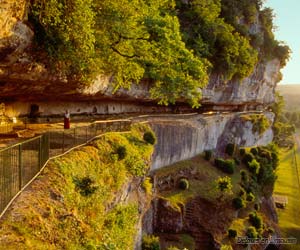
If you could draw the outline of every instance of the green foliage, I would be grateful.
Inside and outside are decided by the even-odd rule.
[[[223,177],[219,177],[216,181],[217,187],[217,189],[223,193],[231,193],[232,191],[232,187],[233,187],[232,185],[231,178],[227,176]]]
[[[232,228],[228,229],[228,237],[231,238],[235,238],[237,235],[237,231],[234,229],[230,229]]]
[[[178,185],[180,189],[185,190],[187,190],[189,187],[189,181],[187,179],[183,178],[182,177],[179,181]]]
[[[254,133],[258,132],[260,134],[264,133],[270,126],[270,121],[264,116],[266,115],[259,115],[255,117],[253,121],[253,125],[252,129]]]
[[[35,26],[37,42],[45,48],[51,60],[51,64],[54,64],[56,69],[58,69],[65,74],[72,80],[85,80],[84,77],[99,70],[98,66],[98,59],[96,59],[95,42],[95,31],[94,27],[95,23],[95,14],[93,8],[93,0],[71,0],[67,3],[63,1],[57,0],[44,1],[42,0],[34,0],[31,5],[30,19]]]
[[[252,225],[253,226],[257,229],[259,229],[263,227],[263,222],[261,216],[257,215],[257,213],[255,212],[253,212],[249,214],[249,221]]]
[[[244,170],[242,170],[240,171],[242,183],[243,182],[245,183],[248,182],[249,178],[248,177],[248,173]]]
[[[263,114],[251,114],[247,115],[243,115],[242,114],[241,119],[245,121],[250,121],[252,124],[252,132],[254,133],[263,134],[270,126],[270,122],[268,118]]]
[[[127,150],[125,146],[119,146],[117,149],[118,158],[119,160],[123,160],[126,156],[127,154]]]
[[[208,161],[212,158],[212,154],[213,154],[212,150],[205,150],[204,153],[204,159]]]
[[[144,133],[143,137],[144,141],[145,141],[150,144],[153,145],[156,143],[156,138],[155,134],[151,131],[148,131]]]
[[[250,172],[253,174],[255,174],[255,175],[259,173],[260,167],[259,161],[258,163],[256,160],[257,159],[253,159],[252,161],[248,163],[248,167]]]
[[[240,156],[244,156],[246,152],[245,148],[240,148],[239,152],[240,154]]]
[[[220,16],[221,10],[221,5],[220,1],[204,0],[196,0],[188,2],[178,1],[177,4],[178,14],[185,41],[188,47],[191,48],[198,57],[205,57],[212,63],[213,71],[223,74],[225,80],[229,80],[235,77],[243,78],[249,75],[257,61],[257,52],[251,47],[247,38],[240,35],[240,33],[236,32],[232,26],[224,21]]]
[[[159,237],[157,237],[153,235],[144,235],[142,241],[142,250],[160,250]]]
[[[166,249],[168,250],[180,250],[180,249],[174,246],[171,246]]]
[[[102,1],[80,0],[63,1],[57,0],[46,1],[38,0],[33,0],[31,5],[30,20],[35,27],[37,39],[40,45],[44,45],[52,64],[71,80],[85,81],[89,82],[95,78],[96,74],[110,75],[113,82],[115,92],[119,87],[130,88],[132,83],[138,83],[142,80],[148,81],[151,86],[150,92],[152,97],[162,104],[174,103],[178,99],[184,99],[190,102],[192,106],[198,106],[201,98],[201,90],[208,82],[207,62],[201,58],[195,57],[191,51],[187,49],[182,39],[178,19],[174,12],[175,2],[159,1],[133,1],[125,0],[120,3],[109,0]]]
[[[12,249],[97,249],[101,250],[114,249],[132,249],[136,238],[139,213],[137,201],[131,200],[123,205],[115,205],[116,197],[123,192],[124,187],[135,177],[132,171],[137,163],[143,162],[144,169],[147,170],[150,158],[153,151],[153,146],[143,141],[143,134],[151,128],[145,124],[134,124],[130,132],[124,133],[107,133],[83,147],[73,150],[62,156],[51,160],[45,168],[39,177],[39,181],[33,183],[32,190],[22,202],[24,206],[17,208],[20,220],[16,221],[12,218],[8,219],[5,228],[1,229],[13,237],[6,243],[1,243],[1,247],[7,246]],[[116,161],[109,156],[121,145],[127,148],[127,154],[124,160]],[[132,157],[134,158],[130,166],[126,166],[125,160]],[[21,236],[25,241],[16,241]]]
[[[258,154],[258,152],[257,148],[254,147],[250,149],[250,151],[254,156]]]
[[[251,192],[247,194],[246,199],[248,202],[253,202],[255,198],[255,195],[254,197],[253,192],[252,194]]]
[[[252,239],[256,239],[258,236],[258,234],[256,228],[252,226],[250,226],[247,228],[246,235],[247,237]]]
[[[252,163],[252,161],[255,157],[254,158],[253,154],[249,153],[245,153],[242,160],[245,165],[246,163],[247,167],[251,161]]]
[[[96,23],[99,24],[96,35],[98,48],[103,48],[99,53],[104,62],[105,70],[112,73],[114,77],[115,90],[121,87],[129,88],[132,82],[137,83],[142,79],[146,80],[150,83],[151,89],[150,88],[151,97],[157,100],[161,104],[167,105],[174,102],[181,97],[190,102],[192,106],[198,106],[201,95],[201,88],[207,84],[208,79],[206,65],[201,59],[197,58],[186,48],[181,36],[178,19],[174,14],[174,3],[165,1],[132,1],[126,0],[121,3],[110,1],[97,1],[96,7],[97,7]]]
[[[152,189],[153,185],[152,184],[151,179],[150,177],[146,177],[143,182],[142,185],[143,188],[146,192],[146,194],[151,195],[152,193]]]
[[[237,197],[233,199],[232,202],[233,207],[238,210],[239,209],[246,207],[246,205],[245,200],[240,197]]]
[[[234,153],[236,149],[236,145],[233,143],[229,143],[226,145],[225,152],[225,153],[229,155],[229,156],[233,156]]]
[[[215,160],[215,164],[219,169],[225,173],[232,174],[234,173],[235,167],[235,161],[231,159],[225,160],[221,158],[216,158]]]
[[[284,101],[283,96],[276,92],[276,97],[275,101],[271,107],[272,110],[275,114],[275,119],[273,125],[274,137],[273,141],[280,147],[285,147],[292,148],[294,145],[293,135],[295,132],[295,127],[287,121],[283,121],[283,120],[279,118],[282,117],[283,112],[283,108],[285,104]]]
[[[239,159],[236,157],[234,157],[234,161],[237,166],[239,166],[241,163],[240,159]]]
[[[102,233],[103,236],[102,241],[97,249],[103,250],[110,249],[131,249],[134,243],[134,237],[131,237],[136,234],[136,223],[137,225],[139,215],[137,205],[118,205],[111,210],[105,217],[104,223],[105,227]]]
[[[34,27],[36,41],[47,52],[49,60],[48,66],[52,66],[61,73],[62,78],[66,76],[69,83],[84,82],[90,82],[100,74],[110,77],[115,91],[121,88],[130,88],[133,83],[147,82],[149,84],[151,97],[163,105],[174,104],[178,99],[188,101],[193,107],[198,107],[201,99],[201,90],[208,84],[208,76],[214,72],[222,74],[224,82],[233,79],[246,77],[252,72],[258,60],[258,52],[267,59],[278,58],[283,66],[289,58],[289,48],[274,39],[272,22],[273,16],[272,11],[267,8],[261,11],[261,4],[259,0],[244,1],[232,0],[197,0],[189,1],[173,0],[169,1],[123,0],[119,2],[108,0],[72,0],[68,1],[54,0],[45,1],[41,0],[33,0],[30,5],[29,20]],[[250,34],[248,25],[256,23],[258,15],[261,22],[263,31],[259,34]]]
[[[246,193],[244,189],[242,188],[240,188],[240,190],[238,194],[242,199],[244,197]]]
[[[221,6],[221,16],[224,17],[225,21],[230,24],[241,34],[246,37],[250,39],[251,45],[255,48],[261,53],[265,60],[270,60],[275,58],[279,59],[282,66],[284,66],[289,58],[290,52],[290,48],[284,44],[276,40],[275,40],[273,32],[274,28],[273,21],[274,17],[272,8],[266,8],[262,9],[262,0],[221,0],[222,5]],[[256,25],[254,24],[259,20],[261,24],[262,32],[255,34],[250,33],[249,26],[252,24]],[[239,22],[238,20],[243,20],[243,22]]]
[[[79,191],[82,196],[89,196],[93,194],[97,189],[96,185],[95,187],[94,184],[95,182],[89,177],[77,178],[76,176],[73,180],[76,187],[76,190],[80,190]]]

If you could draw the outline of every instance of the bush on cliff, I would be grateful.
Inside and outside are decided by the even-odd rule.
[[[216,158],[215,160],[215,164],[219,169],[225,173],[232,174],[234,173],[235,167],[235,161],[231,159],[225,160],[221,158]]]
[[[232,202],[233,207],[238,210],[239,209],[246,207],[246,205],[245,200],[240,197],[237,197],[233,199]]]
[[[204,153],[204,159],[208,161],[212,158],[213,153],[212,150],[205,150]]]
[[[159,237],[157,237],[153,235],[144,235],[142,239],[142,250],[160,250]]]
[[[150,144],[153,145],[156,143],[156,138],[155,134],[151,131],[146,131],[148,132],[145,132],[143,137],[144,141],[145,141]]]
[[[179,181],[178,185],[180,189],[185,190],[187,190],[189,187],[189,181],[185,178],[181,178]]]
[[[229,156],[233,156],[234,153],[236,149],[236,144],[232,143],[228,143],[226,146],[225,151],[225,153],[229,155]]]

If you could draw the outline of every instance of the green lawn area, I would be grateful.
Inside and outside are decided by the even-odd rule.
[[[279,226],[281,229],[283,237],[296,237],[300,245],[300,189],[298,181],[295,161],[294,150],[280,150],[280,164],[277,170],[278,179],[275,184],[274,194],[287,196],[288,200],[288,204],[286,205],[285,209],[277,209],[278,216],[279,222]],[[299,249],[299,245],[284,245],[281,249]],[[297,147],[297,156],[298,168],[300,168],[300,153]]]
[[[166,191],[160,194],[163,197],[169,200],[174,207],[179,209],[178,204],[184,205],[188,200],[193,198],[199,196],[213,203],[217,202],[216,199],[221,194],[215,190],[215,181],[220,177],[228,176],[231,178],[233,189],[232,188],[233,194],[224,196],[228,199],[232,199],[239,191],[240,171],[241,167],[237,166],[234,174],[225,174],[214,166],[213,165],[213,160],[209,161],[204,160],[202,155],[199,155],[190,159],[179,162],[163,168],[156,171],[155,174],[157,178],[175,173],[187,168],[192,169],[197,172],[198,179],[189,179],[190,188],[186,190],[183,190],[176,188],[169,191]]]

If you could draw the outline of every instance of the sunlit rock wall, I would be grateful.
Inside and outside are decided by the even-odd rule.
[[[182,160],[190,158],[204,151],[205,150],[216,149],[219,154],[222,154],[227,143],[235,143],[240,146],[246,146],[265,145],[271,142],[273,138],[273,131],[270,127],[260,135],[258,132],[253,132],[253,125],[250,121],[246,121],[241,118],[242,113],[238,114],[223,114],[208,116],[199,115],[189,118],[184,118],[181,120],[173,120],[169,119],[161,120],[152,120],[150,123],[157,136],[157,142],[152,160],[152,170],[160,168]],[[274,114],[266,111],[264,114],[272,124],[274,118]]]

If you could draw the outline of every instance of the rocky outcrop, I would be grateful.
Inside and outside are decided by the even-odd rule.
[[[230,113],[228,114],[204,115],[184,116],[180,119],[172,120],[172,118],[162,118],[152,119],[149,121],[157,136],[158,141],[152,159],[152,170],[160,168],[182,160],[190,158],[206,150],[215,149],[220,153],[224,152],[224,147],[229,143],[234,143],[240,146],[246,146],[265,145],[271,142],[273,138],[273,131],[270,127],[260,134],[258,131],[254,131],[252,122],[243,118],[244,113]],[[259,113],[260,115],[264,114],[272,125],[274,114],[269,112]],[[251,116],[251,113],[247,115]]]

